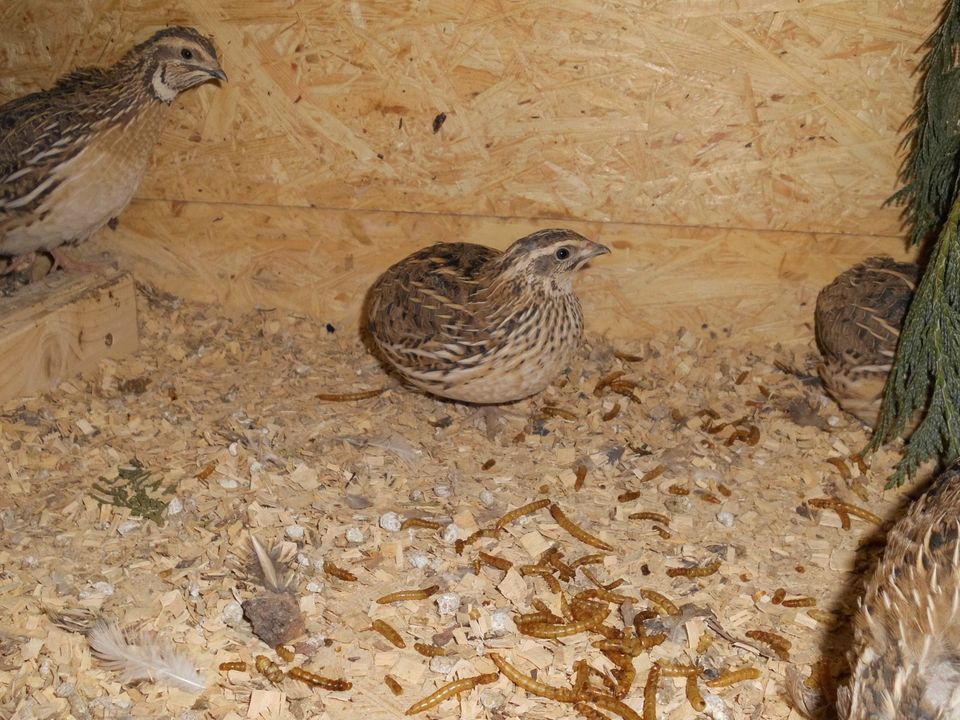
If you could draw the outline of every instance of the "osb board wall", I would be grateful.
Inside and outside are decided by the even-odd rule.
[[[427,242],[464,236],[503,246],[522,229],[580,220],[596,233],[632,240],[632,253],[615,253],[590,282],[608,289],[585,303],[604,310],[626,304],[620,315],[603,315],[608,325],[634,320],[641,308],[659,324],[666,303],[680,309],[670,320],[720,312],[698,304],[725,289],[732,307],[768,300],[773,285],[796,304],[807,290],[771,269],[787,266],[814,285],[828,279],[838,260],[821,256],[835,246],[858,258],[878,244],[897,252],[898,212],[881,204],[896,186],[898,127],[910,110],[918,46],[933,27],[940,0],[806,0],[611,2],[402,1],[100,0],[9,0],[0,9],[0,61],[8,71],[0,83],[2,98],[47,85],[74,65],[110,61],[157,26],[190,23],[215,36],[230,83],[202,88],[182,99],[138,197],[109,244],[133,251],[137,274],[190,296],[214,295],[223,302],[274,303],[350,319],[357,307],[342,295],[356,295],[373,270]],[[882,240],[816,242],[815,236],[769,235],[763,231],[887,236]],[[736,238],[698,227],[745,231]],[[659,292],[652,307],[643,308],[651,286]],[[219,266],[240,264],[242,273],[224,273]],[[434,118],[443,111],[447,121],[434,133]],[[741,257],[733,268],[722,257],[731,254]],[[796,252],[808,265],[785,262]],[[184,216],[210,220],[195,227]],[[202,283],[186,282],[202,270]],[[261,285],[277,286],[264,297]]]

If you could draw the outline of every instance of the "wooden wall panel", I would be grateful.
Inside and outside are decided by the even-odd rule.
[[[449,215],[291,208],[280,214],[273,208],[159,201],[136,201],[115,232],[108,231],[93,243],[93,249],[107,249],[119,254],[140,279],[200,301],[215,303],[228,310],[284,308],[326,319],[342,331],[354,330],[365,291],[383,269],[415,248],[439,240],[466,240],[504,248],[513,240],[543,225],[542,221],[483,218]],[[562,223],[612,247],[612,254],[598,259],[577,281],[588,328],[617,336],[636,337],[682,327],[699,332],[704,325],[735,343],[763,342],[806,343],[810,341],[813,306],[818,289],[846,267],[867,254],[885,253],[904,258],[903,243],[896,238],[600,223],[568,222]]]
[[[934,23],[940,0],[563,0],[448,0],[444,1],[384,0],[6,0],[0,7],[0,99],[45,85],[76,64],[110,61],[157,26],[178,22],[193,24],[214,35],[231,82],[190,93],[178,110],[140,193],[141,198],[293,207],[453,214],[477,217],[566,218],[589,221],[870,234],[897,234],[898,212],[880,205],[895,188],[897,128],[910,110],[917,48]],[[440,111],[448,118],[438,133],[431,126]]]

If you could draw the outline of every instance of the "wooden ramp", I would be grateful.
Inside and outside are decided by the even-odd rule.
[[[131,273],[110,271],[110,274],[91,274],[76,276],[59,273],[26,287],[12,297],[0,298],[0,402],[41,392],[55,386],[63,380],[94,368],[101,359],[121,357],[135,350],[138,344],[135,284]]]

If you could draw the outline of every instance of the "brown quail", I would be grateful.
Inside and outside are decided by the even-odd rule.
[[[591,259],[610,250],[566,229],[547,229],[519,239],[504,252],[476,244],[442,243],[420,250],[389,268],[369,290],[365,311],[367,333],[381,359],[411,385],[436,396],[469,403],[500,405],[541,392],[565,367],[581,342],[583,313],[572,287],[573,274]]]
[[[884,386],[892,365],[901,328],[919,276],[918,265],[894,261],[888,257],[873,257],[845,271],[819,293],[815,313],[816,338],[824,360],[818,369],[825,387],[842,408],[871,427],[875,425],[881,405]]]
[[[866,587],[854,625],[854,643],[852,651],[852,673],[849,683],[838,692],[838,714],[844,720],[960,720],[960,464],[945,471],[888,534],[885,553]]]
[[[213,44],[191,27],[171,27],[158,32],[130,50],[110,68],[79,68],[60,79],[51,89],[20,97],[0,106],[0,256],[17,257],[44,251],[61,261],[60,245],[83,241],[123,211],[137,189],[168,114],[170,104],[180,92],[212,79],[226,80]]]

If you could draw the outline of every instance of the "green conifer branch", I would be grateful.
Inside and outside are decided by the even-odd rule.
[[[931,457],[950,462],[960,456],[960,238],[957,233],[960,222],[960,198],[954,201],[908,311],[900,336],[896,358],[886,384],[883,404],[876,428],[865,452],[870,452],[901,434],[908,423],[926,406],[927,412],[907,443],[904,454],[886,487],[897,486],[913,475],[920,464]]]
[[[920,75],[915,111],[906,119],[905,127],[909,128],[901,145],[910,148],[899,177],[903,185],[887,202],[904,205],[903,218],[909,230],[911,243],[917,244],[927,239],[941,227],[957,193],[958,168],[960,164],[960,128],[956,125],[960,114],[960,81],[957,56],[960,45],[960,0],[949,0],[944,7],[938,28],[924,44],[927,52],[917,69]]]

